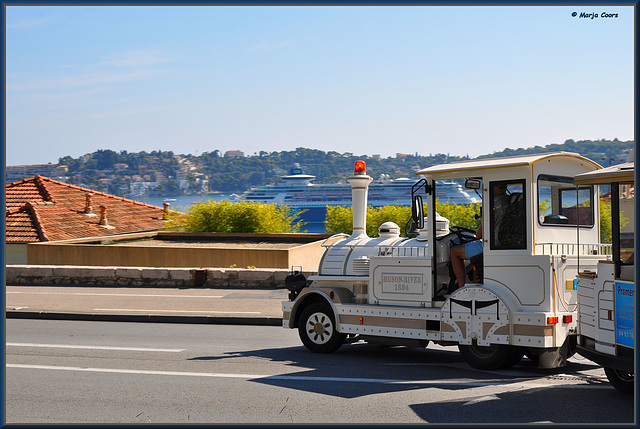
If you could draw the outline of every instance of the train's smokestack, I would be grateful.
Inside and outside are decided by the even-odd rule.
[[[366,165],[364,161],[360,160],[355,162],[354,175],[347,179],[352,188],[352,201],[353,223],[353,231],[350,238],[367,237],[366,232],[366,219],[367,209],[368,189],[370,182],[374,179],[366,174]]]

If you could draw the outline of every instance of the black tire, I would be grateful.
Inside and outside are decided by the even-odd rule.
[[[605,367],[604,370],[607,377],[611,385],[619,391],[626,394],[633,394],[635,382],[633,373]]]
[[[567,347],[567,359],[573,356],[577,351],[577,335],[573,335],[568,337],[566,341],[568,342]]]
[[[499,368],[503,369],[510,368],[518,364],[523,358],[525,353],[523,348],[514,346],[511,346],[512,350],[511,353],[511,357],[506,361],[504,365]]]
[[[466,362],[473,368],[483,370],[496,370],[510,367],[519,362],[524,354],[520,348],[507,345],[494,344],[489,346],[478,346],[475,341],[470,345],[458,345],[459,350]]]
[[[299,335],[306,348],[315,353],[331,353],[340,348],[345,341],[347,335],[339,333],[335,329],[335,318],[332,310],[329,305],[322,303],[313,303],[304,309],[300,317],[298,327]]]

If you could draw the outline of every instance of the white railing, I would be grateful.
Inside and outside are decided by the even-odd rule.
[[[534,249],[536,255],[585,255],[608,256],[612,255],[612,248],[611,244],[586,243],[581,244],[571,243],[559,243],[536,243]],[[374,246],[360,245],[356,244],[343,245],[344,249],[364,248],[368,249],[366,253],[370,255],[377,254],[377,256],[402,257],[426,257],[429,255],[427,246],[388,246],[382,245]],[[325,240],[322,244],[323,247],[332,247],[335,241],[349,237],[347,234],[335,234]]]
[[[612,253],[611,244],[587,244],[565,243],[537,243],[535,246],[536,254],[553,255],[611,255]]]

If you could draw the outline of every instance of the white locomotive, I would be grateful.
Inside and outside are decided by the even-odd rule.
[[[301,273],[291,273],[286,282],[291,300],[283,302],[283,327],[298,328],[302,342],[309,350],[322,353],[333,352],[346,342],[365,341],[372,343],[426,347],[430,341],[444,345],[457,345],[464,358],[471,366],[481,369],[505,368],[516,364],[525,354],[544,368],[562,367],[577,348],[577,293],[574,280],[579,271],[595,270],[598,261],[610,258],[611,246],[599,244],[598,199],[593,186],[575,187],[574,175],[600,169],[598,164],[578,154],[561,153],[469,161],[433,166],[416,172],[425,178],[416,183],[412,192],[413,238],[400,237],[400,228],[390,221],[379,226],[379,237],[371,238],[366,235],[367,190],[371,180],[363,161],[356,162],[354,174],[348,179],[352,188],[353,234],[338,234],[325,241],[326,250],[315,275],[309,277],[310,285]],[[469,279],[464,287],[458,288],[450,265],[450,246],[475,239],[474,231],[454,225],[438,214],[437,186],[440,180],[462,180],[482,198],[483,253],[467,264]],[[499,216],[496,210],[497,188],[506,189],[508,197]],[[426,217],[423,211],[423,194],[426,201]]]

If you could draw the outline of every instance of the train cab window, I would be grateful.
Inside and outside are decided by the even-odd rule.
[[[591,228],[594,224],[593,195],[593,187],[581,187],[577,188],[573,183],[573,179],[568,177],[545,175],[538,176],[538,221],[540,225],[567,226],[574,226],[578,225]]]
[[[491,232],[489,238],[491,249],[527,249],[527,237],[525,193],[524,194],[525,180],[514,180],[512,181],[498,181],[490,182],[489,186],[490,196],[490,224]]]

